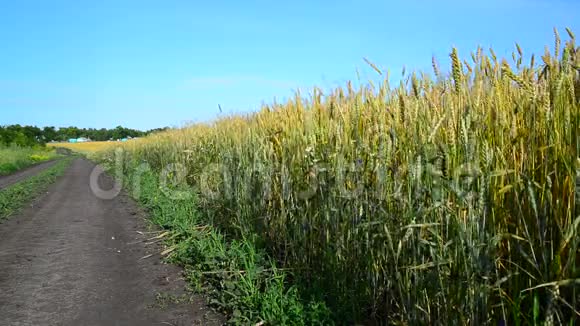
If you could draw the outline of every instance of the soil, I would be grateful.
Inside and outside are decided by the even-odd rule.
[[[62,177],[31,205],[0,225],[0,325],[108,325],[222,325],[224,318],[207,307],[203,298],[192,295],[184,290],[186,285],[180,268],[163,263],[159,254],[162,249],[158,243],[149,244],[145,241],[156,233],[147,233],[149,229],[145,213],[124,193],[110,200],[105,200],[95,197],[89,186],[89,176],[95,165],[85,159],[75,159]],[[18,180],[32,174],[39,169],[40,165],[19,173]],[[107,177],[102,177],[99,182],[112,187],[112,181]],[[0,181],[0,186],[6,182],[5,178]]]

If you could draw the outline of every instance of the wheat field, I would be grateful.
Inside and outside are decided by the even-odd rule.
[[[578,204],[580,193],[580,50],[570,29],[564,42],[556,31],[554,44],[541,55],[525,60],[523,50],[517,45],[510,59],[497,58],[492,50],[477,49],[464,59],[452,48],[449,74],[433,59],[433,73],[408,73],[398,85],[369,83],[356,89],[349,84],[326,93],[316,88],[308,95],[299,94],[285,103],[266,105],[256,114],[224,117],[214,122],[154,135],[127,146],[127,168],[146,161],[157,173],[175,162],[185,169],[186,182],[198,193],[198,206],[211,217],[212,223],[234,238],[257,233],[278,264],[293,271],[294,281],[326,294],[326,302],[341,316],[351,321],[371,320],[399,324],[482,324],[503,321],[514,324],[540,322],[569,323],[580,318],[580,210]],[[113,160],[112,151],[102,153],[102,160]]]
[[[122,146],[120,142],[106,141],[95,141],[93,142],[85,142],[75,143],[63,142],[47,143],[47,146],[50,147],[59,148],[57,147],[66,148],[80,153],[87,154],[94,153],[116,147]]]

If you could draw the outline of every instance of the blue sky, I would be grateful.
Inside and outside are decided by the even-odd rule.
[[[289,97],[297,87],[306,91],[314,85],[329,88],[357,78],[357,68],[363,79],[376,77],[362,59],[367,58],[397,77],[404,65],[409,70],[430,70],[433,54],[444,64],[453,45],[465,58],[480,44],[485,48],[492,46],[499,56],[509,56],[517,40],[526,52],[541,53],[545,45],[553,46],[553,27],[557,27],[564,38],[566,26],[580,35],[580,1],[562,0],[419,1],[356,1],[251,1],[123,1],[18,1],[0,0],[0,125],[17,123],[44,126],[112,127],[119,125],[141,129],[182,125],[186,122],[211,120],[219,114],[218,103],[226,113],[255,111],[261,103]]]

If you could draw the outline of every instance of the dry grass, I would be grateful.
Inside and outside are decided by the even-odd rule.
[[[426,74],[408,76],[398,87],[390,87],[387,82],[354,89],[350,84],[324,95],[316,88],[308,99],[299,94],[287,103],[267,106],[254,115],[228,117],[213,123],[155,135],[131,147],[129,158],[135,162],[147,161],[157,172],[176,161],[186,168],[187,182],[199,192],[199,204],[219,228],[231,235],[258,234],[281,265],[295,269],[296,282],[326,295],[327,301],[343,322],[373,318],[391,323],[483,324],[504,320],[511,324],[540,322],[567,323],[580,317],[580,271],[578,190],[575,185],[580,184],[580,52],[570,31],[570,40],[563,46],[557,38],[558,53],[544,53],[540,65],[523,63],[521,47],[514,51],[512,64],[477,49],[467,63],[453,48],[451,74],[445,77],[434,60],[435,79]]]

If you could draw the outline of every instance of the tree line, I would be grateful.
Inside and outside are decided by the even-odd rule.
[[[118,126],[112,129],[101,128],[101,129],[90,128],[66,127],[57,128],[52,126],[41,128],[34,126],[22,126],[17,124],[13,125],[0,126],[0,145],[8,146],[13,145],[27,147],[39,145],[43,145],[49,142],[58,142],[67,141],[73,138],[88,138],[94,141],[101,141],[116,140],[124,138],[133,137],[132,138],[145,136],[151,133],[162,131],[169,129],[168,127],[142,131]]]

